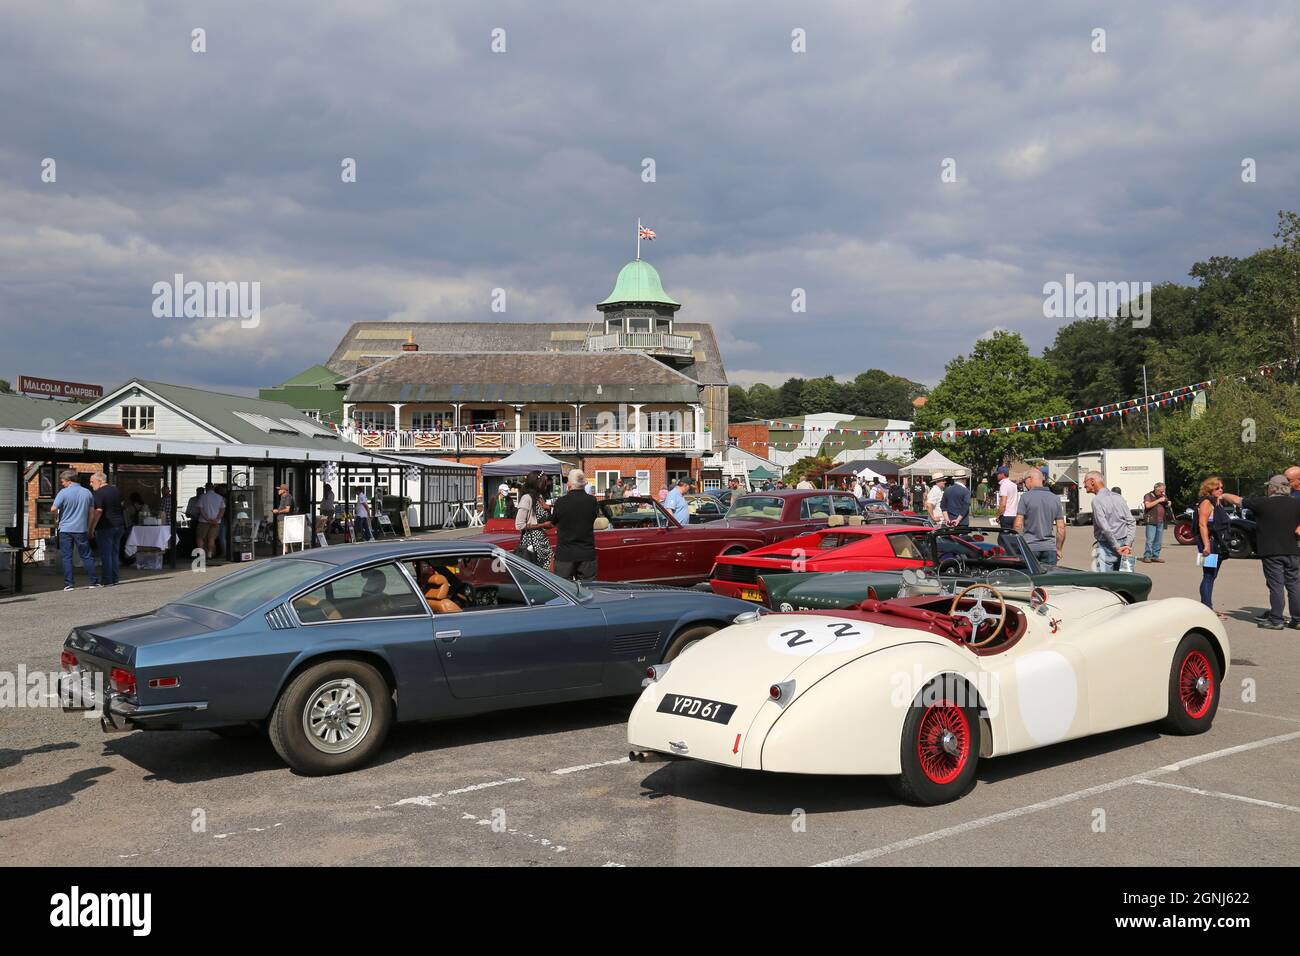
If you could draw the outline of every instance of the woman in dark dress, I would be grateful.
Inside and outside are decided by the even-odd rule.
[[[1223,506],[1224,501],[1240,507],[1241,497],[1225,492],[1221,478],[1213,476],[1203,481],[1199,490],[1197,510],[1198,520],[1199,553],[1202,559],[1202,578],[1200,586],[1200,601],[1213,611],[1213,591],[1215,580],[1224,560],[1228,557],[1226,542],[1231,525],[1229,514]],[[1216,554],[1214,566],[1207,566],[1206,559]],[[1216,612],[1220,619],[1227,620],[1227,614]]]

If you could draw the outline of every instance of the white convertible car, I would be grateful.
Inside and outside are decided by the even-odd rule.
[[[1109,591],[1085,587],[1035,588],[1023,574],[1000,572],[965,588],[908,572],[905,596],[886,601],[866,600],[852,610],[774,614],[749,611],[731,626],[692,644],[670,663],[651,667],[627,726],[633,761],[687,758],[738,768],[790,773],[885,775],[903,800],[934,805],[958,798],[973,786],[977,761],[1158,720],[1171,734],[1200,734],[1211,727],[1231,652],[1221,621],[1201,604],[1181,597],[1131,604]]]

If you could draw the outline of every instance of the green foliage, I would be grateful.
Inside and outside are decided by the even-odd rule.
[[[878,369],[872,369],[857,375],[851,382],[841,382],[830,376],[808,379],[790,378],[778,390],[761,383],[746,389],[733,385],[730,389],[730,421],[735,422],[757,419],[795,418],[810,414],[836,412],[858,417],[874,417],[911,420],[913,413],[912,400],[927,393],[923,385]]]
[[[13,389],[11,384],[8,380],[0,379],[0,394],[13,394]]]
[[[787,484],[792,486],[805,477],[821,488],[825,473],[836,466],[830,456],[822,456],[806,456],[799,459],[787,469],[783,479]]]
[[[970,356],[959,356],[947,364],[944,377],[914,418],[917,430],[965,429],[1000,426],[1019,421],[1063,413],[1071,409],[1057,390],[1058,373],[1048,360],[1032,356],[1020,334],[1000,331],[977,342]],[[918,458],[934,447],[948,457],[971,468],[976,481],[1003,462],[1055,453],[1064,439],[1061,430],[1042,430],[952,439],[916,439],[913,449]]]

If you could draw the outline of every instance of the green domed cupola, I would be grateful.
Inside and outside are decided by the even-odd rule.
[[[673,327],[674,315],[682,305],[666,293],[658,272],[647,262],[638,258],[628,263],[620,270],[613,291],[595,307],[604,314],[604,334],[588,335],[587,348],[594,351],[625,350],[642,351],[676,364],[693,362],[693,340],[687,335],[676,334]]]
[[[614,289],[607,298],[598,304],[597,308],[603,311],[618,305],[629,304],[643,304],[664,305],[679,309],[681,304],[669,296],[664,289],[658,272],[646,261],[638,259],[626,264],[619,272]]]

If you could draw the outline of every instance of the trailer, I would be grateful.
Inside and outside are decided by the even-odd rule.
[[[1135,516],[1142,514],[1142,497],[1157,484],[1165,482],[1165,461],[1163,448],[1124,448],[1120,449],[1105,449],[1080,453],[1077,457],[1075,466],[1078,477],[1077,500],[1072,513],[1067,510],[1067,517],[1073,524],[1090,524],[1092,520],[1092,496],[1083,486],[1083,480],[1089,471],[1099,471],[1103,476],[1103,482],[1107,488],[1119,490]]]

